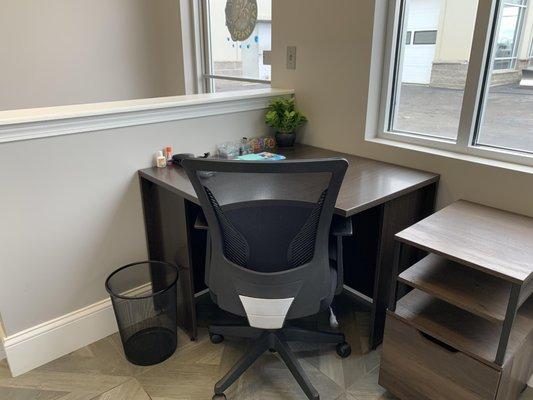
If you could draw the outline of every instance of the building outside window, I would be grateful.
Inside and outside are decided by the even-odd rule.
[[[519,49],[524,17],[527,5],[527,0],[510,0],[503,3],[497,35],[496,46],[496,51],[493,69],[498,70],[514,69],[516,66],[518,49]]]
[[[271,48],[271,0],[257,0],[258,11],[256,24],[253,33],[244,41],[233,41],[226,25],[226,18],[225,14],[226,0],[201,0],[201,11],[203,39],[203,54],[204,62],[203,75],[205,82],[206,91],[217,92],[251,89],[269,87],[271,79],[271,67],[268,61]]]
[[[533,64],[533,4],[533,0],[495,0],[491,3],[474,0],[398,0],[389,2],[389,12],[395,14],[397,29],[389,30],[391,47],[386,69],[388,87],[381,106],[382,137],[488,156],[490,150],[502,153],[518,152],[520,157],[533,155],[533,87],[525,86],[522,78],[528,71],[522,72]],[[504,159],[514,159],[512,155],[503,154]],[[486,43],[494,43],[487,52]],[[533,158],[527,163],[533,164]]]

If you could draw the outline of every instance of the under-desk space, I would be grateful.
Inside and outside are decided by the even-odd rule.
[[[439,175],[305,145],[297,145],[293,150],[276,150],[290,159],[302,159],[332,157],[342,157],[348,160],[349,164],[335,207],[335,213],[340,217],[353,219],[354,236],[344,238],[343,246],[345,287],[352,293],[360,293],[362,298],[371,304],[371,334],[370,343],[372,348],[381,343],[391,280],[391,268],[394,256],[394,235],[400,231],[431,214],[433,210]],[[139,171],[147,240],[150,258],[176,263],[180,269],[180,290],[178,302],[178,323],[194,340],[197,334],[196,309],[195,295],[206,289],[204,281],[206,232],[193,227],[201,208],[195,192],[183,169],[175,165],[160,169],[150,168]],[[419,260],[425,253],[414,249],[403,253],[405,265]]]

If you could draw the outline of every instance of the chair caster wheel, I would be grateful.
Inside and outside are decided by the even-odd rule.
[[[346,342],[345,342],[338,344],[336,347],[336,351],[338,355],[342,358],[347,358],[351,353],[351,346]]]
[[[216,344],[217,344],[221,343],[224,339],[225,338],[221,335],[217,334],[211,334],[210,332],[210,339],[211,343]],[[213,399],[215,399],[214,396]]]
[[[224,393],[220,393],[222,394],[214,394],[212,398],[212,400],[225,400],[227,399]]]

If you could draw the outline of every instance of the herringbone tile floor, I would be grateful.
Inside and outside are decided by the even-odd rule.
[[[212,305],[200,303],[199,312],[202,326],[198,340],[192,343],[183,332],[179,332],[178,349],[171,358],[160,364],[148,367],[141,367],[130,364],[124,358],[119,336],[115,334],[16,378],[11,378],[5,360],[0,363],[0,400],[210,400],[213,393],[213,385],[234,363],[245,350],[246,342],[229,338],[217,345],[210,343],[206,328],[207,320],[212,319],[214,314]],[[341,297],[337,313],[341,323],[341,327],[352,347],[352,355],[346,359],[339,359],[333,347],[290,344],[320,394],[322,400],[382,400],[395,398],[377,384],[380,350],[372,351],[368,349],[369,314],[362,308]],[[275,354],[266,353],[226,392],[228,399],[251,400],[305,400],[305,396],[285,366]],[[324,327],[327,323],[327,314],[303,322],[307,326]],[[524,393],[522,400],[533,400],[533,389]]]

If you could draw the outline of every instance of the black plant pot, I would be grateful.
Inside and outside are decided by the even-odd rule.
[[[275,134],[275,136],[276,142],[278,147],[283,148],[290,148],[294,147],[295,138],[295,134],[293,133],[279,133],[279,132]]]

